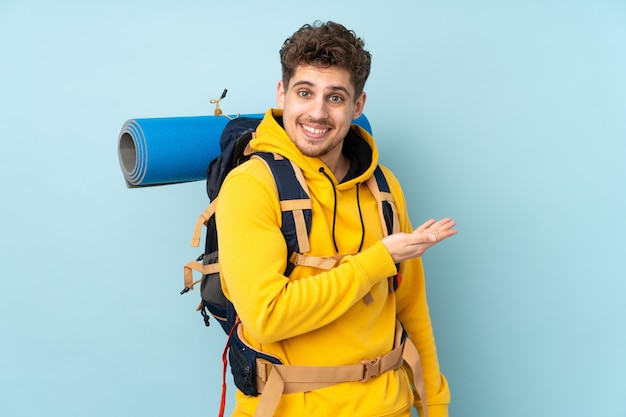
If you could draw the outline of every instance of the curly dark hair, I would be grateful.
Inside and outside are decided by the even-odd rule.
[[[331,21],[324,23],[317,21],[312,24],[305,24],[283,43],[280,53],[283,83],[287,86],[291,78],[299,65],[311,65],[324,68],[337,67],[347,70],[351,75],[351,80],[355,89],[355,100],[359,97],[363,90],[370,71],[371,63],[371,54],[364,49],[364,41],[356,35],[354,31],[348,29],[342,25]]]

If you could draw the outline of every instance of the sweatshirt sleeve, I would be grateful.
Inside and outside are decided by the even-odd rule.
[[[224,183],[217,201],[216,216],[221,274],[225,294],[235,305],[238,313],[248,332],[260,343],[272,343],[304,334],[333,322],[364,297],[374,284],[395,273],[395,266],[390,255],[382,243],[378,243],[358,254],[344,258],[340,264],[331,270],[291,279],[284,276],[287,260],[287,248],[280,227],[281,215],[275,184],[268,169],[258,161],[250,161],[231,172]]]
[[[396,294],[398,317],[403,324],[417,348],[422,362],[429,416],[444,417],[448,416],[448,405],[450,401],[450,392],[446,378],[440,370],[435,341],[427,300],[424,270],[421,257],[402,262],[400,269],[402,280]],[[390,185],[398,211],[401,231],[409,233],[413,230],[409,218],[404,196],[398,182],[388,170],[385,173]],[[416,402],[416,408],[421,407],[421,403]]]

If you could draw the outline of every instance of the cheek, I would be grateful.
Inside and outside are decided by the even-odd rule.
[[[340,112],[335,113],[334,115],[335,121],[339,124],[344,125],[348,125],[352,124],[354,117],[355,112],[350,108],[351,109],[345,109]]]
[[[283,117],[282,115],[283,123],[283,127],[287,134],[291,137],[293,137],[295,128],[296,120],[293,114],[289,109],[289,107],[285,108],[287,109],[283,109]]]

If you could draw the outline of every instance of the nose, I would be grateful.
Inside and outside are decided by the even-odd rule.
[[[309,102],[308,114],[312,119],[317,120],[327,120],[329,113],[328,114],[327,102],[323,96],[318,96]]]

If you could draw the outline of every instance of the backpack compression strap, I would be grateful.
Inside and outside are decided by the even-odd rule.
[[[206,275],[219,272],[219,263],[205,265],[199,260],[188,262],[184,268],[184,282],[185,288],[184,292],[192,290],[195,285],[201,282],[201,279],[193,281],[193,270],[197,271],[204,275]],[[207,225],[210,219],[215,213],[216,203],[217,199],[214,199],[199,217],[195,226],[191,242],[191,247],[198,247],[201,240],[202,227]]]

